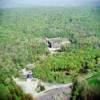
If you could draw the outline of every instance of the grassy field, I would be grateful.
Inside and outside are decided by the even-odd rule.
[[[6,86],[8,88],[9,85],[12,81],[11,77],[14,76],[18,75],[18,70],[25,67],[28,64],[33,63],[36,67],[33,71],[33,75],[34,77],[42,79],[44,81],[54,82],[59,83],[66,83],[71,82],[74,78],[75,76],[80,75],[87,75],[88,73],[97,72],[100,70],[100,12],[100,8],[55,8],[57,7],[51,8],[47,8],[43,7],[45,8],[15,8],[13,9],[9,8],[4,9],[0,9],[0,77],[0,82]],[[54,55],[51,55],[48,50],[46,44],[45,46],[44,39],[46,37],[61,37],[68,38],[71,42],[70,46],[64,48],[61,52]]]

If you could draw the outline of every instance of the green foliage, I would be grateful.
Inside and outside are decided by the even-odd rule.
[[[17,77],[18,73],[18,70],[25,67],[27,63],[35,63],[36,68],[33,71],[33,76],[41,79],[45,81],[53,82],[66,83],[70,81],[77,75],[83,75],[86,71],[87,75],[89,72],[96,71],[100,70],[100,27],[99,29],[100,23],[100,13],[99,15],[100,8],[20,8],[12,9],[8,8],[10,9],[0,9],[0,83],[5,86],[0,86],[3,88],[0,92],[5,91],[6,93],[1,95],[1,97],[5,95],[9,95],[7,96],[12,100],[19,100],[22,98],[31,98],[31,96],[26,97],[26,95],[22,93],[22,92],[16,85],[12,85],[12,75]],[[44,42],[44,37],[62,37],[67,38],[70,40],[71,44],[68,46],[65,45],[62,49],[61,52],[54,55],[50,55],[48,51],[47,47]]]
[[[31,95],[31,94],[27,94],[25,95],[20,99],[23,100],[36,100],[32,98],[34,97]]]
[[[48,80],[53,82],[54,80],[58,82],[67,82],[66,78],[71,77],[72,77],[77,74],[82,73],[80,74],[87,72],[89,71],[87,70],[93,70],[97,64],[96,65],[96,61],[95,58],[97,54],[99,57],[100,52],[99,54],[98,49],[88,48],[82,49],[84,48],[80,49],[82,48],[78,49],[75,49],[72,51],[61,53],[59,53],[55,55],[50,55],[45,59],[41,62],[39,62],[35,65],[38,66],[34,69],[33,74],[34,74],[33,76],[40,78],[46,81]],[[64,79],[64,81],[60,81],[62,80]]]
[[[3,83],[1,84],[0,85],[0,100],[20,100],[21,98],[20,97],[24,95],[20,88],[19,88],[15,85],[11,83],[12,84],[4,85]]]
[[[100,72],[96,73],[92,76],[88,78],[85,79],[81,77],[80,78],[76,78],[76,80],[74,80],[74,84],[72,93],[72,97],[71,100],[99,100],[100,98],[100,81],[99,76],[100,78]]]
[[[10,93],[8,88],[3,85],[5,84],[0,84],[0,100],[7,100],[9,96]]]

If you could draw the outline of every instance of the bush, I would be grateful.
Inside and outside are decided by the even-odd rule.
[[[35,99],[34,99],[32,95],[30,94],[26,94],[20,99],[23,100],[37,100]]]
[[[9,89],[5,86],[3,85],[5,84],[0,84],[0,100],[8,100],[8,98],[10,95]]]
[[[74,80],[74,84],[72,92],[72,96],[71,100],[100,100],[100,78],[99,80],[100,73],[96,73],[98,74],[94,75],[88,79],[82,79],[81,77],[82,80],[79,79],[81,78],[78,78]]]

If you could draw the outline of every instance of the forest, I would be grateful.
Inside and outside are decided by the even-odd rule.
[[[16,76],[15,77],[19,76],[18,71],[19,70],[25,67],[29,63],[33,64],[33,62],[35,67],[32,71],[33,73],[33,77],[39,78],[40,79],[46,82],[55,83],[64,83],[66,84],[70,82],[72,82],[76,85],[73,87],[72,96],[71,100],[98,100],[98,98],[100,98],[100,67],[100,8],[98,7],[91,8],[91,7],[84,8],[80,7],[74,8],[75,7],[70,8],[62,7],[51,7],[53,8],[47,7],[38,8],[33,7],[35,8],[10,8],[0,9],[0,100],[31,100],[32,98],[30,94],[26,94],[22,92],[22,91],[15,83],[12,79],[12,76]],[[71,43],[61,48],[61,51],[57,53],[52,55],[48,50],[47,46],[44,42],[45,37],[52,38],[60,37],[64,38],[68,38]],[[92,96],[95,99],[91,99]],[[96,91],[98,93],[93,93]]]

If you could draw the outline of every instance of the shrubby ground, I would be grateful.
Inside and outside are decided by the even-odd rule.
[[[0,89],[1,87],[0,92],[4,93],[2,91],[2,90],[8,94],[6,95],[10,94],[10,96],[14,94],[14,97],[12,96],[15,100],[18,98],[22,97],[23,94],[20,93],[21,90],[15,86],[12,82],[12,75],[14,76],[18,76],[18,70],[25,67],[26,64],[30,63],[34,63],[36,67],[33,71],[33,76],[41,79],[44,81],[64,83],[67,83],[71,81],[76,77],[74,76],[87,76],[89,72],[90,73],[98,72],[99,74],[100,66],[100,22],[100,8],[57,8],[53,7],[55,8],[24,8],[4,9],[0,9]],[[44,43],[43,41],[45,37],[61,37],[68,38],[71,42],[71,44],[62,48],[61,52],[54,55],[51,55],[48,51],[47,47]],[[17,88],[19,92],[18,93],[20,94],[15,94],[16,90],[14,89],[13,94],[10,89],[10,88]],[[30,97],[32,96],[27,96]]]

